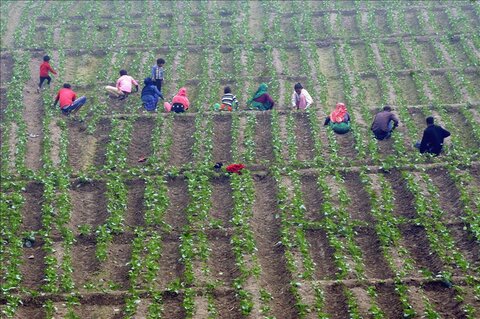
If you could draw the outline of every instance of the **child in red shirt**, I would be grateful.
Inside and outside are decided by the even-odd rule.
[[[43,57],[43,61],[44,61],[40,66],[40,80],[39,85],[37,89],[38,94],[39,93],[43,83],[46,79],[49,87],[51,81],[51,77],[49,76],[49,72],[50,72],[56,75],[57,74],[55,70],[51,67],[49,63],[50,57],[47,55]]]

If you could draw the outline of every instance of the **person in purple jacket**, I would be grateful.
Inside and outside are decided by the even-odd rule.
[[[268,88],[267,84],[263,83],[262,82],[256,92],[253,96],[252,99],[249,100],[247,104],[250,108],[255,108],[263,111],[272,109],[274,105],[274,101],[273,100],[267,92]]]

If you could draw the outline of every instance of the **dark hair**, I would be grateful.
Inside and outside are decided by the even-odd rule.
[[[392,109],[389,105],[385,105],[383,108],[384,111],[391,111]]]
[[[426,118],[426,122],[428,125],[433,124],[434,124],[434,118],[431,116],[430,116]]]
[[[122,70],[119,71],[120,76],[127,75],[127,71],[122,69]]]
[[[225,86],[227,87],[224,87],[224,94],[231,93],[231,88],[229,86]]]
[[[159,58],[158,60],[157,58],[157,62],[156,60],[157,64],[162,65],[160,64],[165,64],[165,60],[163,58]]]
[[[43,58],[43,61],[48,62],[50,59],[51,58],[47,55],[46,54]]]
[[[71,85],[68,83],[64,83],[63,86],[63,88],[71,88]]]
[[[303,85],[302,87],[301,82],[300,84],[299,82],[295,84],[294,87],[295,91],[297,89],[303,89]]]

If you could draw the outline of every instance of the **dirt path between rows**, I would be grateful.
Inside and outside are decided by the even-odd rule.
[[[43,135],[42,124],[42,120],[44,116],[44,107],[41,101],[41,95],[36,93],[36,89],[38,85],[36,76],[38,73],[38,69],[39,63],[37,59],[32,58],[29,64],[29,71],[32,76],[27,82],[23,91],[23,101],[24,109],[23,116],[27,126],[27,136],[28,134],[26,157],[26,167],[35,171],[39,170],[42,166],[41,157]]]
[[[286,262],[284,256],[284,249],[280,246],[276,245],[280,240],[280,221],[274,217],[275,215],[274,210],[276,206],[275,187],[275,182],[270,177],[261,181],[255,182],[255,189],[256,197],[253,209],[253,217],[251,223],[258,249],[258,256],[262,269],[262,274],[260,278],[261,285],[267,289],[272,295],[273,299],[270,303],[272,310],[272,315],[278,318],[298,318],[295,307],[295,300],[289,289],[290,276],[289,272],[286,268]]]
[[[19,21],[24,9],[26,2],[22,1],[14,2],[16,3],[10,4],[9,13],[8,11],[9,16],[6,30],[4,35],[1,40],[4,41],[4,47],[11,48],[14,44],[14,40],[13,36],[14,32],[18,25]]]

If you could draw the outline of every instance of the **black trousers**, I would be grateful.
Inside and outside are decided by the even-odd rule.
[[[155,84],[157,88],[161,93],[162,91],[161,92],[162,83],[163,79],[156,79],[155,82]]]
[[[174,103],[172,106],[171,112],[172,111],[176,113],[183,113],[185,111],[184,108],[183,104],[178,103]]]
[[[39,87],[41,88],[44,81],[47,80],[48,85],[50,85],[51,79],[51,77],[49,76],[45,77],[40,77]]]

